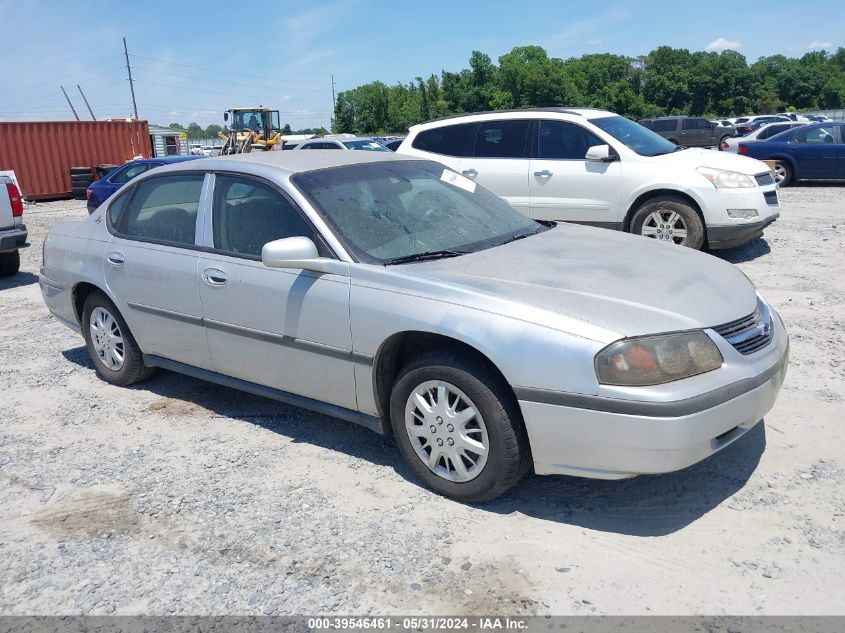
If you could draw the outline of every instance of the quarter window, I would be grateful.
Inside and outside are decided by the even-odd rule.
[[[456,157],[465,157],[471,154],[468,150],[474,132],[477,127],[476,123],[459,124],[444,126],[422,131],[414,138],[412,146],[417,149],[429,152]]]
[[[124,191],[108,204],[108,216],[109,222],[112,227],[119,227],[122,215],[131,196],[131,191]]]
[[[547,159],[584,160],[588,149],[593,146],[605,144],[602,140],[586,129],[576,124],[563,121],[545,121],[540,121],[538,149],[538,158]]]
[[[147,240],[183,245],[195,245],[195,231],[199,202],[204,178],[203,174],[189,175],[170,176],[148,179],[138,185],[127,212],[120,224],[121,228],[120,232],[127,236]]]
[[[322,255],[329,255],[314,231],[290,202],[276,190],[259,181],[235,176],[217,175],[215,185],[213,212],[213,239],[215,248],[230,253],[260,258],[263,245],[277,239],[300,236],[308,237],[314,241]]]
[[[476,133],[474,155],[476,157],[509,158],[526,158],[526,141],[530,120],[511,120],[493,121],[481,123]]]

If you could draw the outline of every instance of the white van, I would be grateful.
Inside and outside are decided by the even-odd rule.
[[[712,248],[729,248],[758,237],[779,216],[777,186],[766,163],[734,154],[679,147],[629,119],[599,109],[536,108],[458,115],[414,126],[396,153],[436,160],[468,177],[505,199],[516,209],[537,220],[566,221],[622,230],[698,249],[706,245]]]

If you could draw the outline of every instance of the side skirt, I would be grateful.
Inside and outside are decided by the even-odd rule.
[[[143,354],[143,362],[150,367],[157,367],[183,374],[196,378],[275,400],[337,418],[365,427],[379,434],[385,434],[385,422],[380,418],[302,396],[199,368],[158,356]]]

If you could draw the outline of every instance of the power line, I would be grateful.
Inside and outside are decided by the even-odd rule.
[[[4,92],[3,96],[4,98],[16,95],[22,92],[25,92],[44,85],[55,85],[56,80],[47,80],[8,92]],[[107,61],[111,60],[115,57],[113,54],[103,58],[99,61],[84,67],[77,72],[83,72],[91,68],[101,65]]]
[[[170,61],[136,54],[132,54],[132,57],[136,57],[166,64],[209,71],[220,74],[222,69],[216,68],[204,67]],[[238,71],[238,76],[257,78],[277,82],[309,84],[319,85],[324,82],[313,80],[296,80],[248,74]]]
[[[219,77],[215,79],[210,79],[193,75],[186,75],[156,70],[136,65],[132,67],[137,71],[142,71],[185,79],[200,81],[211,83],[219,83],[227,85],[231,85],[236,87],[255,88],[260,88],[268,90],[279,90],[281,86],[269,86],[257,84],[249,82],[246,83],[242,82],[221,81]],[[295,92],[313,92],[326,93],[325,89],[306,88],[308,89],[297,88]]]

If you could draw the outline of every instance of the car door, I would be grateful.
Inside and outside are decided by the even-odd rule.
[[[836,177],[839,148],[837,141],[835,126],[831,125],[824,125],[799,130],[793,139],[787,146],[786,150],[793,158],[797,166],[797,177],[803,179],[832,179]]]
[[[481,122],[477,127],[471,156],[460,160],[460,169],[463,174],[507,201],[512,207],[526,215],[530,214],[529,173],[530,119],[507,119]]]
[[[349,315],[349,277],[292,269],[270,269],[261,262],[261,248],[268,242],[285,237],[306,236],[315,241],[322,255],[333,256],[320,237],[288,197],[274,185],[258,179],[241,175],[217,174],[214,179],[211,222],[206,224],[204,239],[207,250],[199,258],[198,281],[208,342],[216,371],[229,376],[351,409],[357,408]]]
[[[837,173],[836,178],[838,179],[845,180],[845,124],[836,125],[838,131],[837,160]]]
[[[144,353],[159,356],[205,369],[213,369],[203,326],[197,277],[198,252],[196,248],[197,227],[201,216],[199,210],[203,196],[205,177],[203,173],[190,172],[152,177],[141,182],[129,193],[128,204],[113,213],[110,207],[108,221],[111,234],[104,270],[106,285]]]
[[[615,227],[619,221],[619,209],[621,178],[621,161],[605,162],[587,161],[585,157],[588,148],[606,143],[587,129],[575,123],[558,120],[538,120],[535,126],[535,158],[530,159],[529,174],[530,217],[539,220],[561,220]]]

